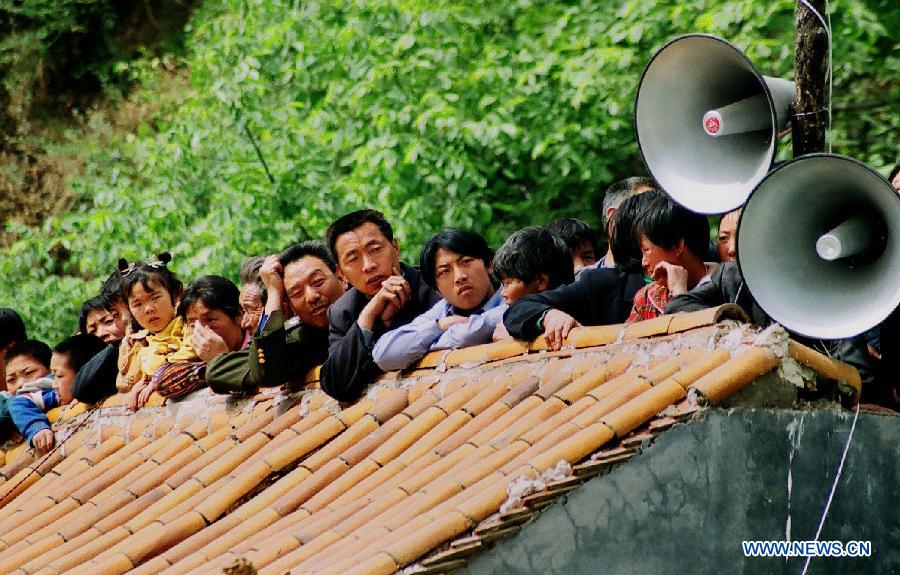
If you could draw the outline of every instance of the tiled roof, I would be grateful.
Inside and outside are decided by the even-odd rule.
[[[354,405],[339,405],[316,388],[293,393],[277,391],[240,401],[201,391],[182,402],[157,401],[129,416],[119,398],[110,398],[97,411],[70,410],[54,425],[63,448],[40,460],[20,446],[4,453],[6,464],[0,471],[0,569],[1,573],[216,573],[242,559],[262,573],[393,573],[413,563],[410,572],[442,572],[528,518],[529,514],[608,466],[628,458],[634,445],[708,404],[717,404],[764,373],[801,364],[811,369],[785,370],[838,380],[850,403],[859,395],[859,377],[855,370],[791,341],[779,327],[761,330],[735,320],[745,319],[738,308],[727,306],[701,312],[664,317],[636,324],[575,329],[561,352],[549,352],[540,337],[533,345],[506,342],[428,355],[411,372],[385,375]],[[574,466],[573,474],[540,483],[528,482],[562,462]],[[509,497],[512,481],[539,489],[521,499]],[[307,381],[315,388],[316,370]]]

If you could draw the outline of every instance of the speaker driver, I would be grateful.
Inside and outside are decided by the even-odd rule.
[[[793,82],[762,76],[747,57],[729,42],[715,36],[692,34],[675,38],[658,51],[643,70],[635,103],[635,130],[639,148],[650,173],[672,198],[692,211],[710,214],[730,211],[742,205],[752,189],[767,173],[775,156],[778,132],[788,121],[788,111],[794,95]]]

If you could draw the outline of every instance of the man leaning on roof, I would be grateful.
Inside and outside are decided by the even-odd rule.
[[[272,387],[303,378],[309,370],[324,361],[327,354],[328,329],[327,308],[345,292],[343,284],[336,274],[336,266],[325,243],[320,241],[307,241],[287,247],[280,255],[271,255],[266,258],[259,272],[266,289],[265,309],[248,349],[222,354],[212,359],[207,365],[206,380],[215,392],[242,395],[254,394],[258,387]]]
[[[382,372],[373,361],[372,350],[379,337],[388,330],[404,325],[433,306],[442,297],[423,281],[417,270],[400,262],[398,245],[390,225],[381,213],[373,210],[360,210],[345,215],[333,222],[326,233],[329,249],[337,262],[339,273],[353,287],[328,309],[329,329],[329,355],[320,374],[321,389],[339,401],[352,401],[358,398],[366,386]]]

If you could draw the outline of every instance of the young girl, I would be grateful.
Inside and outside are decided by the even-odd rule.
[[[171,258],[167,252],[158,256],[158,261],[138,266],[130,266],[123,271],[122,295],[134,321],[140,329],[126,336],[120,348],[118,362],[119,372],[115,385],[120,393],[130,393],[129,406],[135,410],[144,405],[155,388],[152,375],[166,363],[180,361],[200,361],[190,341],[190,332],[184,319],[176,314],[182,293],[183,283],[166,267]]]

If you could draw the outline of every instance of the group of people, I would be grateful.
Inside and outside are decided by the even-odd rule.
[[[425,244],[416,267],[403,262],[391,225],[378,210],[358,210],[340,217],[329,226],[324,239],[298,242],[278,254],[252,257],[241,266],[239,286],[219,275],[205,275],[185,285],[170,268],[171,256],[164,252],[146,263],[119,262],[118,268],[80,309],[77,333],[53,347],[27,338],[23,320],[10,308],[0,308],[0,372],[5,375],[5,390],[0,395],[0,434],[17,430],[39,451],[51,449],[55,442],[45,411],[77,400],[91,405],[115,393],[128,394],[128,405],[137,410],[154,392],[175,399],[207,385],[215,392],[246,396],[262,388],[301,380],[310,369],[319,364],[321,389],[340,402],[355,401],[381,372],[408,369],[429,351],[465,347],[508,338],[530,340],[543,334],[551,349],[559,349],[574,326],[636,322],[670,313],[696,310],[729,302],[738,304],[762,327],[772,322],[745,288],[735,258],[735,233],[740,212],[725,214],[718,224],[718,242],[711,242],[709,219],[679,206],[649,178],[633,177],[614,184],[606,191],[601,217],[609,246],[601,258],[595,230],[579,219],[568,218],[516,231],[494,252],[479,233],[453,228],[440,231]],[[878,351],[862,337],[816,344],[858,368],[875,401],[894,406],[900,399],[888,377],[878,384]],[[895,327],[889,327],[879,340],[896,342]]]

